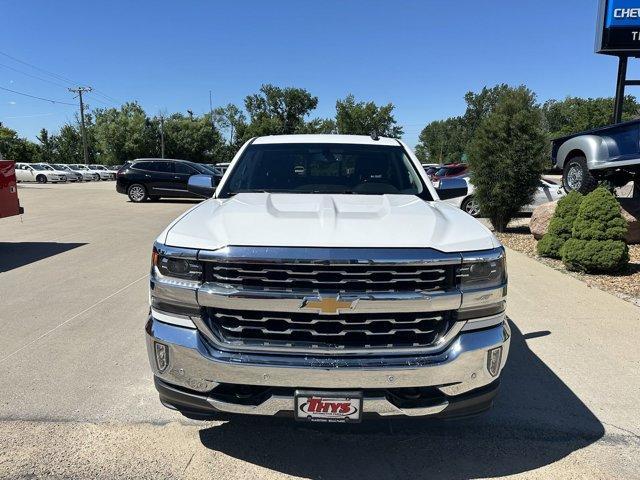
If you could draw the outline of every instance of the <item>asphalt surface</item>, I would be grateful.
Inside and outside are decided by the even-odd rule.
[[[19,194],[26,212],[23,218],[0,219],[0,478],[293,478],[480,478],[512,475],[529,478],[640,478],[640,309],[514,252],[509,251],[510,291],[508,312],[514,329],[511,353],[499,397],[492,412],[471,420],[442,422],[420,420],[367,422],[357,426],[311,426],[282,419],[238,417],[226,422],[193,422],[159,405],[147,363],[143,331],[147,308],[147,273],[153,239],[174,218],[195,203],[188,201],[132,204],[116,193],[112,182],[71,185],[20,185]]]

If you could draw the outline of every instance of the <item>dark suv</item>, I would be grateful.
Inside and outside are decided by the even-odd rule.
[[[157,200],[163,197],[199,198],[187,190],[187,184],[190,176],[200,174],[213,175],[213,172],[204,165],[184,160],[162,159],[137,159],[121,168],[116,174],[116,188],[117,192],[128,195],[130,200],[137,203],[149,200]]]

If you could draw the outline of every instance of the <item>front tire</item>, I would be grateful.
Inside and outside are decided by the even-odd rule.
[[[47,183],[47,178],[46,176],[41,174],[42,175],[38,175],[36,178],[37,183],[43,184]]]
[[[598,184],[597,180],[591,174],[587,166],[587,162],[585,157],[574,157],[565,164],[563,172],[563,186],[566,192],[576,191],[583,194],[587,194],[596,188]]]
[[[145,201],[148,197],[147,191],[144,185],[138,184],[133,184],[129,186],[127,192],[130,200],[135,203],[141,203]]]
[[[470,196],[463,201],[461,205],[461,209],[474,218],[478,218],[481,214],[479,205],[476,198],[474,196]]]

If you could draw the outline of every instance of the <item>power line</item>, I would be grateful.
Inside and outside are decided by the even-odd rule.
[[[77,93],[79,98],[79,103],[81,123],[81,132],[83,144],[84,156],[84,161],[86,166],[88,163],[88,149],[86,133],[85,122],[85,118],[83,100],[83,93],[92,91],[91,87],[78,86],[77,88],[69,88],[68,90],[73,93]]]
[[[0,51],[0,55],[7,57],[17,62],[25,65],[47,74],[65,82],[71,84],[76,84],[72,80],[57,74],[41,68],[19,59],[8,54],[4,52]]]
[[[2,87],[0,87],[1,90],[3,90],[16,94],[36,99],[49,102],[53,104],[58,104],[75,106],[75,104],[67,102],[49,99],[17,91]]]
[[[11,55],[4,52],[0,51],[0,55],[2,55],[10,59],[39,71],[59,80],[71,85],[77,85],[78,83],[68,78],[45,69],[39,67],[25,61],[19,59]],[[95,89],[94,90],[95,93],[114,103],[121,103],[120,101],[114,98],[99,90]],[[63,87],[64,88],[68,87],[65,84]]]
[[[26,76],[45,82],[64,88],[67,88],[67,86],[57,82],[34,75],[27,73],[10,66],[4,64],[0,64],[0,66],[11,70]]]

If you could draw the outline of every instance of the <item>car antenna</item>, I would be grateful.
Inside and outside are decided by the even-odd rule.
[[[375,141],[379,141],[380,139],[376,131],[374,130],[370,135],[371,139]]]

